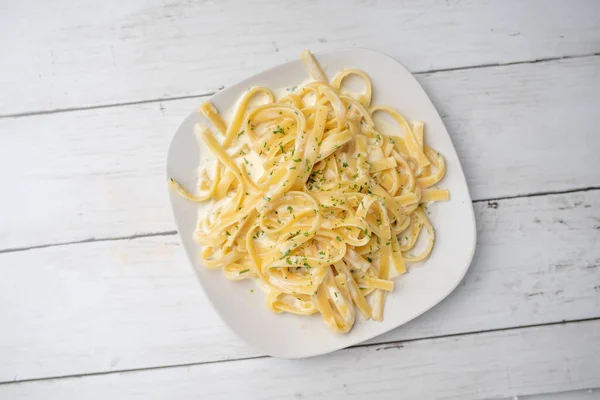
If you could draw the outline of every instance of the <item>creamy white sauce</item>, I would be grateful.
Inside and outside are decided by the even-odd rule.
[[[376,131],[384,135],[389,136],[404,137],[404,130],[401,125],[386,112],[381,111],[374,114],[373,119],[375,126]]]
[[[203,220],[203,219],[207,218],[208,215],[210,211],[214,206],[215,202],[211,198],[211,200],[199,203],[198,204],[197,217],[197,221]]]
[[[306,79],[295,86],[290,86],[271,89],[270,87],[270,89],[274,96],[276,101],[277,101],[286,96],[292,93],[299,87],[301,87],[312,81],[312,78],[308,78]]]
[[[252,149],[250,137],[246,131],[234,141],[234,145],[226,151],[228,154],[235,157],[236,164],[240,166],[243,164],[250,178],[254,181],[258,180],[264,173],[263,162],[260,155]],[[199,124],[194,127],[194,133],[198,147],[200,158],[196,173],[198,178],[198,185],[204,170],[208,175],[210,179],[214,179],[216,170],[217,160],[215,156],[205,144],[200,135],[202,125]],[[215,200],[198,203],[198,220],[206,218],[215,205]],[[232,106],[220,113],[228,127],[231,123],[241,98]],[[276,102],[291,93],[297,87],[284,87],[271,90]],[[257,95],[248,103],[248,109],[250,110],[265,103],[265,96]],[[217,132],[213,127],[214,136],[220,144],[224,141],[224,136]],[[227,198],[220,200],[226,202],[231,200]],[[208,120],[204,126],[211,126]],[[240,151],[245,151],[241,158]]]

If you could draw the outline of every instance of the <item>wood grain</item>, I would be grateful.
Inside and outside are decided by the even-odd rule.
[[[6,381],[235,359],[260,355],[231,334],[219,319],[202,293],[175,236],[79,244],[0,254],[0,307],[3,317],[0,333],[0,381]],[[418,319],[371,341],[377,343],[432,337],[469,332],[600,317],[600,248],[597,244],[600,236],[600,190],[569,194],[523,198],[476,204],[478,246],[473,263],[465,279],[448,299]],[[434,346],[421,357],[428,359],[443,350]],[[522,362],[530,357],[543,357],[532,353],[512,355]]]
[[[26,117],[0,119],[0,166],[3,170],[3,183],[11,189],[3,199],[4,207],[0,207],[0,250],[105,237],[118,237],[174,230],[165,184],[164,166],[168,144],[179,123],[200,103],[201,98]],[[551,62],[425,74],[418,77],[443,117],[459,155],[474,199],[485,199],[539,192],[569,190],[598,185],[600,181],[600,159],[597,155],[600,139],[597,131],[600,121],[597,105],[600,101],[600,56]]]
[[[441,399],[519,398],[568,400],[598,398],[599,391],[538,394],[600,387],[600,159],[600,113],[600,2],[589,0],[528,1],[346,0],[288,2],[284,6],[272,0],[143,0],[90,2],[23,0],[3,3],[0,14],[0,172],[4,186],[0,214],[0,399],[214,398]],[[168,143],[179,122],[209,94],[266,68],[296,58],[304,47],[317,52],[347,47],[367,47],[393,56],[416,74],[443,117],[461,159],[475,203],[479,245],[469,273],[448,299],[416,320],[360,346],[312,359],[291,361],[266,358],[233,335],[214,312],[196,281],[175,235],[165,188],[164,165]],[[505,199],[535,193],[576,192]]]
[[[295,2],[284,7],[272,0],[238,1],[137,0],[128,1],[106,0],[99,8],[91,0],[75,2],[67,0],[40,2],[26,0],[5,4],[0,15],[0,47],[4,50],[0,62],[0,115],[4,115],[209,93],[267,68],[296,58],[303,48],[320,51],[357,46],[382,51],[401,61],[413,72],[594,54],[600,52],[600,3],[594,0],[556,1],[550,7],[545,0],[527,1],[440,2],[436,0],[382,1],[367,0],[315,2]]]
[[[470,400],[579,389],[600,385],[597,367],[600,362],[600,320],[557,326],[548,326],[416,341],[393,345],[377,345],[350,349],[310,359],[298,360],[285,360],[268,358],[94,376],[23,383],[0,386],[0,396],[13,399],[38,398],[86,399],[129,398],[156,399],[224,398],[273,399],[309,398],[328,399],[395,399],[400,395],[405,400],[429,398]]]

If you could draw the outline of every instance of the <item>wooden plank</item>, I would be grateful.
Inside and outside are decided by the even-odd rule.
[[[474,199],[501,197],[529,193],[567,190],[600,185],[599,159],[600,137],[595,133],[600,119],[597,111],[600,104],[600,56],[585,59],[516,66],[430,74],[418,78],[445,120],[460,158]]]
[[[157,103],[11,119],[0,119],[0,164],[5,172],[3,178],[12,191],[3,199],[5,211],[0,211],[0,243],[1,249],[103,237],[120,237],[143,233],[173,230],[174,224],[168,198],[165,170],[166,155],[172,135],[181,121],[192,112],[201,100],[192,99],[165,103]]]
[[[3,199],[4,207],[0,208],[0,249],[14,248],[105,237],[120,237],[143,233],[174,230],[165,184],[164,161],[171,136],[180,122],[200,103],[201,99],[182,100],[0,120],[0,164],[5,171],[3,184],[10,190]],[[597,185],[600,181],[600,159],[597,155],[600,139],[596,132],[600,122],[597,106],[600,102],[600,56],[553,62],[438,73],[418,76],[430,94],[443,117],[457,149],[474,199],[520,195],[525,193],[568,190]]]
[[[407,400],[428,398],[469,400],[579,389],[600,385],[600,375],[596,372],[600,361],[600,320],[583,322],[415,341],[394,345],[379,345],[342,350],[333,354],[305,360],[285,360],[268,358],[82,377],[21,383],[0,386],[0,396],[13,399],[37,398],[88,399],[127,398],[160,399],[218,398],[237,399],[243,393],[243,398],[256,398],[391,399],[400,397]]]
[[[0,381],[7,381],[233,359],[261,355],[230,333],[216,315],[201,291],[175,236],[168,236],[70,245],[0,254],[0,307],[3,327],[0,331]],[[421,317],[370,342],[378,343],[503,328],[600,317],[600,248],[597,244],[600,233],[600,190],[570,194],[512,199],[491,203],[477,203],[478,246],[472,266],[464,280],[449,298]],[[528,354],[519,354],[514,360],[528,360]]]
[[[382,51],[398,59],[414,72],[450,68],[594,54],[600,52],[600,4],[595,0],[558,1],[549,6],[545,0],[489,2],[389,1],[339,0],[323,3],[297,2],[282,8],[276,0],[199,2],[180,0],[139,0],[131,1],[107,0],[90,12],[91,2],[62,0],[50,2],[19,1],[6,4],[0,16],[0,47],[4,49],[0,64],[0,115],[201,94],[215,91],[222,85],[227,86],[264,69],[295,58],[304,47],[319,51],[356,46]]]

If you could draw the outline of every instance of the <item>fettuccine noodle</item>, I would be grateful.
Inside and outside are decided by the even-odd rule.
[[[406,264],[426,260],[433,248],[435,233],[423,207],[428,202],[449,200],[449,191],[433,188],[445,175],[445,164],[442,156],[426,144],[423,121],[408,121],[392,107],[371,105],[372,83],[362,70],[344,69],[329,82],[311,53],[305,50],[301,58],[313,80],[276,100],[268,88],[254,87],[247,90],[238,103],[231,121],[227,124],[212,104],[207,102],[198,109],[218,131],[216,135],[207,126],[197,125],[196,132],[215,156],[217,165],[211,176],[204,170],[200,175],[199,194],[192,194],[171,178],[171,187],[190,201],[210,202],[210,211],[199,220],[194,239],[202,246],[201,263],[208,268],[218,268],[231,280],[254,279],[266,293],[266,306],[276,313],[287,312],[302,315],[320,313],[325,323],[335,332],[347,333],[355,323],[357,309],[365,319],[382,320],[386,294],[394,289],[393,277],[407,272]],[[378,131],[373,119],[374,113],[386,113],[398,123],[398,136],[387,136]],[[340,91],[344,78],[354,75],[363,80],[366,88],[362,94],[347,94]],[[415,245],[423,232],[428,238],[423,250],[417,252]],[[262,98],[262,105],[254,105]]]

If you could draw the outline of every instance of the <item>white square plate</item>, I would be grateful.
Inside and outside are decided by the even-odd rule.
[[[308,317],[273,313],[265,307],[263,294],[254,284],[250,280],[235,282],[227,280],[219,270],[209,270],[200,265],[200,248],[192,239],[197,219],[197,207],[170,190],[170,197],[177,227],[184,247],[206,294],[226,324],[244,340],[269,355],[290,358],[315,356],[359,343],[389,331],[419,316],[437,304],[452,292],[465,275],[474,254],[476,235],[474,212],[466,181],[457,155],[447,131],[438,113],[426,93],[414,77],[397,61],[381,53],[362,49],[347,49],[315,55],[318,61],[329,78],[344,68],[357,68],[366,71],[373,83],[373,105],[384,104],[397,108],[409,120],[425,120],[425,137],[427,142],[446,158],[447,174],[439,186],[450,190],[451,201],[434,205],[430,217],[436,232],[436,242],[431,256],[424,264],[411,266],[408,273],[396,279],[396,289],[387,296],[383,322],[365,321],[357,315],[356,324],[348,334],[336,334],[329,331],[319,314]],[[298,85],[308,78],[308,74],[300,60],[294,60],[258,74],[221,91],[209,99],[221,113],[233,106],[245,90],[251,86],[264,86],[274,89]],[[194,125],[202,120],[200,113],[193,113],[181,124],[172,141],[167,158],[167,176],[174,178],[189,188],[193,188],[197,179],[196,173],[200,157],[199,150],[193,130]]]

